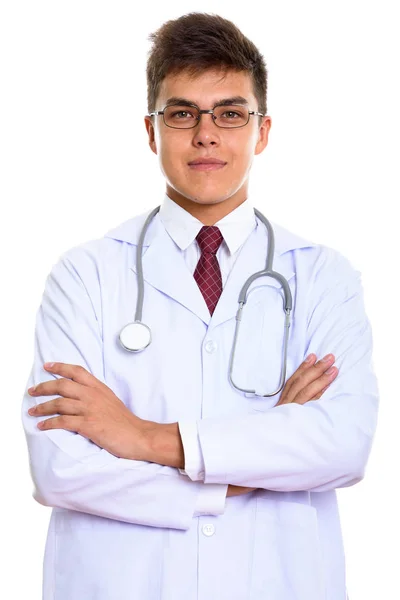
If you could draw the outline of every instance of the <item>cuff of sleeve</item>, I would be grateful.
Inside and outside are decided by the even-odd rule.
[[[200,491],[195,505],[194,516],[211,515],[217,516],[223,514],[225,510],[225,504],[228,484],[204,484]]]
[[[192,421],[185,422],[179,421],[178,425],[184,451],[185,465],[185,469],[178,469],[181,473],[188,476],[193,481],[203,481],[205,475],[204,462],[199,439],[197,427],[197,423]]]

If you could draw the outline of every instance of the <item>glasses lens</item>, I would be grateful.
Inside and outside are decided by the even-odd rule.
[[[193,107],[183,106],[168,106],[164,111],[164,118],[166,125],[175,128],[189,128],[194,127],[197,123],[199,114],[197,109]]]
[[[229,106],[217,106],[214,110],[214,114],[216,118],[216,124],[220,127],[227,128],[231,128],[240,127],[246,125],[249,119],[249,112],[247,108],[243,106],[237,105],[233,105]]]

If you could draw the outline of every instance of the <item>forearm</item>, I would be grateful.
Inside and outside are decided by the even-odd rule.
[[[184,469],[184,453],[182,441],[179,430],[178,423],[165,424],[149,423],[148,428],[148,445],[146,455],[146,460],[165,466],[170,466]],[[254,490],[258,488],[231,485],[229,484],[227,490],[226,497],[238,496]]]
[[[323,400],[303,406],[295,404],[279,406],[263,414],[241,417],[209,418],[197,422],[203,464],[201,477],[195,476],[194,480],[202,479],[206,483],[231,484],[246,487],[254,487],[280,491],[292,491],[301,490],[322,491],[352,485],[362,479],[372,440],[376,417],[376,395],[372,373],[367,378],[371,392],[360,395],[330,391]],[[184,452],[177,423],[156,426],[148,460],[163,465],[172,465],[181,468],[184,464]],[[352,421],[347,407],[351,402],[356,421]]]

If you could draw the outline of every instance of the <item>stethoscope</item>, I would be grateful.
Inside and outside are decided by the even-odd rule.
[[[282,285],[284,293],[284,310],[285,314],[284,331],[283,366],[278,390],[269,394],[258,394],[264,397],[270,397],[280,393],[285,383],[287,360],[287,346],[290,323],[290,313],[292,309],[292,296],[288,282],[283,276],[272,269],[275,243],[273,229],[270,223],[262,213],[254,208],[255,215],[263,222],[268,231],[268,240],[266,266],[264,270],[255,273],[249,277],[241,289],[238,300],[239,306],[236,316],[236,325],[229,367],[229,379],[231,383],[237,390],[251,394],[256,394],[256,391],[239,387],[233,381],[232,374],[238,334],[243,308],[247,301],[247,291],[249,287],[257,278],[265,276],[274,278]],[[151,342],[151,331],[148,325],[141,323],[143,307],[144,285],[142,258],[144,239],[150,223],[162,206],[157,206],[148,216],[141,231],[137,247],[137,258],[136,262],[138,291],[136,307],[135,320],[124,326],[119,335],[119,340],[123,348],[131,352],[140,352],[149,346]]]

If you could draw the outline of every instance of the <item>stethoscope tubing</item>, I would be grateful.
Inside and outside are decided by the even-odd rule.
[[[229,364],[229,381],[237,390],[251,394],[256,394],[256,390],[242,388],[235,383],[232,376],[239,329],[244,305],[245,305],[251,292],[248,291],[251,284],[260,277],[272,277],[281,284],[284,294],[284,304],[283,308],[285,313],[283,353],[281,375],[278,389],[274,393],[260,394],[264,397],[270,397],[279,393],[283,388],[285,382],[287,361],[287,351],[290,321],[290,315],[292,308],[292,295],[288,282],[280,273],[273,271],[273,259],[275,248],[275,242],[273,229],[269,221],[261,212],[254,208],[255,215],[263,222],[268,232],[268,243],[265,269],[255,273],[248,278],[242,287],[238,300],[239,306],[236,316],[236,323],[233,344]],[[152,220],[160,210],[160,205],[150,212],[146,219],[139,237],[136,254],[137,285],[138,289],[135,316],[135,321],[127,325],[121,330],[119,338],[123,348],[132,352],[139,352],[145,349],[151,343],[151,330],[146,324],[142,323],[142,319],[144,295],[144,282],[142,258],[144,241],[147,231]],[[145,340],[140,347],[129,346],[126,340],[130,336],[124,335],[124,331],[130,327],[132,332],[140,328]]]

